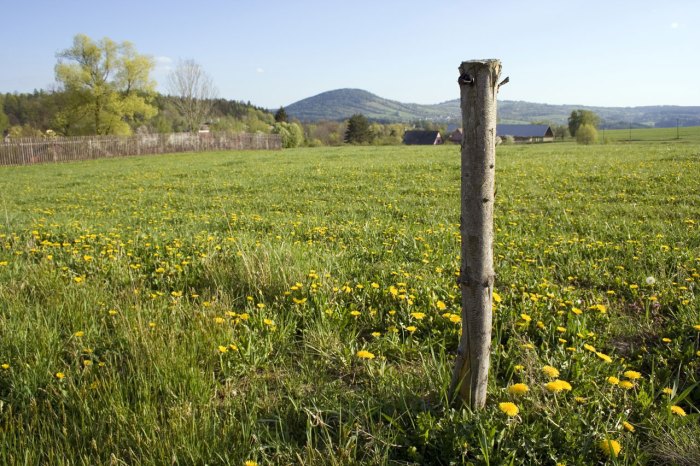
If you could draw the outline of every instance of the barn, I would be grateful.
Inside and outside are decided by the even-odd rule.
[[[436,145],[444,143],[441,135],[439,131],[417,130],[411,130],[405,132],[403,140],[404,144],[409,145]]]
[[[502,138],[509,136],[513,137],[516,143],[554,142],[554,135],[550,126],[546,125],[540,125],[532,124],[528,125],[508,124],[498,124],[496,129],[497,135]]]

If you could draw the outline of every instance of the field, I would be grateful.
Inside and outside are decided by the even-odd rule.
[[[455,280],[459,261],[459,147],[347,147],[258,152],[183,154],[0,169],[0,464],[233,464],[626,464],[698,464],[700,460],[700,299],[700,142],[683,140],[580,146],[568,143],[499,147],[497,157],[494,324],[488,403],[481,413],[449,407],[447,393],[460,327],[460,299]]]
[[[681,127],[677,128],[638,128],[615,130],[599,130],[599,138],[614,142],[656,142],[675,143],[696,144],[700,143],[700,127]]]

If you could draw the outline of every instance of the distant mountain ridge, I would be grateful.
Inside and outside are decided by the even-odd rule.
[[[360,113],[372,120],[387,123],[427,120],[442,123],[458,123],[461,118],[458,99],[432,105],[404,103],[383,98],[362,89],[339,89],[325,92],[299,101],[285,107],[287,115],[305,122],[312,122],[324,120],[344,120],[355,114]],[[700,106],[652,106],[630,107],[600,107],[577,105],[557,105],[505,100],[498,102],[498,115],[500,123],[524,123],[545,122],[551,124],[565,124],[572,111],[580,109],[591,110],[601,117],[602,126],[610,128],[649,127],[700,126]]]

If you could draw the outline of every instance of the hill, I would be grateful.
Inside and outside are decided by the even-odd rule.
[[[425,105],[400,102],[382,98],[364,90],[356,89],[339,89],[322,93],[296,102],[286,107],[287,114],[299,120],[309,122],[324,120],[344,120],[357,113],[361,113],[372,120],[383,122],[408,122],[418,120],[430,120],[438,122],[457,123],[460,119],[459,100],[456,99],[433,105]],[[542,121],[552,124],[565,124],[572,111],[579,109],[591,110],[601,117],[604,127],[611,128],[645,127],[675,127],[677,123],[683,126],[700,126],[700,107],[682,106],[605,107],[574,105],[556,105],[518,101],[498,101],[499,122],[507,123],[529,123]]]

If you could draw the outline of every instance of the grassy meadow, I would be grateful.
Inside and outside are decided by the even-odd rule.
[[[208,464],[212,465],[483,464],[698,464],[700,460],[700,295],[700,141],[680,140],[586,146],[564,143],[497,148],[494,325],[487,409],[477,412],[449,407],[447,394],[460,328],[460,296],[455,280],[459,265],[459,147],[349,147],[137,157],[66,164],[0,168],[0,463],[37,465]]]

